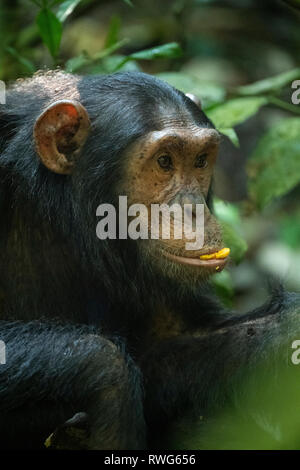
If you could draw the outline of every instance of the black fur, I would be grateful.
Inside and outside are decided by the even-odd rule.
[[[282,345],[287,339],[284,328],[287,323],[294,329],[298,328],[299,298],[283,293],[277,294],[271,303],[243,317],[226,311],[203,289],[188,288],[166,278],[143,260],[135,242],[128,240],[98,241],[95,235],[96,207],[103,202],[117,202],[116,182],[121,181],[126,161],[122,156],[129,144],[149,131],[162,129],[166,122],[192,123],[201,127],[212,127],[211,123],[195,104],[181,93],[156,78],[140,73],[120,73],[109,76],[78,77],[58,72],[50,72],[16,84],[8,93],[6,105],[0,108],[1,137],[0,144],[0,203],[1,217],[0,240],[0,337],[7,345],[7,365],[0,365],[0,442],[3,447],[39,447],[53,430],[78,412],[87,412],[90,428],[86,448],[136,449],[146,447],[158,425],[167,425],[185,413],[197,414],[200,410],[222,405],[234,383],[239,370],[249,359],[253,365],[264,356],[265,347]],[[43,166],[35,153],[32,135],[34,122],[45,107],[56,100],[78,98],[88,111],[92,125],[92,130],[71,177],[52,173]],[[159,341],[148,334],[153,320],[162,305],[174,314],[174,318],[184,325],[181,334]]]

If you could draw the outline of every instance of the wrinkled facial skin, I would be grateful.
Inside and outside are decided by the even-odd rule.
[[[168,276],[186,278],[193,280],[206,278],[216,271],[216,266],[194,266],[181,264],[167,257],[166,253],[172,254],[186,258],[197,258],[201,255],[218,251],[223,247],[221,231],[218,223],[206,205],[206,201],[211,182],[214,167],[219,147],[219,135],[216,130],[209,128],[201,128],[191,125],[187,127],[174,127],[150,133],[137,141],[128,148],[125,157],[126,162],[124,180],[127,186],[119,189],[121,194],[128,195],[128,206],[136,203],[145,205],[148,209],[149,218],[151,204],[167,204],[178,203],[182,206],[187,203],[197,204],[204,204],[204,246],[198,250],[186,250],[187,238],[174,239],[171,219],[171,238],[155,240],[139,240],[142,255],[150,262],[154,261]],[[223,266],[222,262],[217,270],[221,270]]]

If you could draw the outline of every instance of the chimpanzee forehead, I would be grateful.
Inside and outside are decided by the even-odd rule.
[[[190,148],[200,147],[218,146],[220,139],[220,134],[215,129],[209,128],[199,128],[198,126],[190,125],[191,126],[168,128],[158,131],[151,132],[145,137],[144,142],[148,148],[168,147],[182,149],[183,147],[187,149]]]
[[[195,125],[190,125],[190,126],[166,128],[162,130],[150,132],[137,140],[127,149],[126,156],[130,158],[135,155],[140,161],[149,158],[157,152],[161,151],[182,152],[182,151],[193,154],[200,150],[208,150],[211,148],[216,155],[217,153],[220,140],[220,135],[218,131],[212,128],[201,128]]]
[[[166,128],[162,130],[150,132],[147,137],[154,142],[173,141],[175,142],[180,140],[187,143],[192,141],[194,142],[207,140],[214,144],[218,144],[220,140],[220,135],[218,131],[212,128],[202,128],[198,126],[192,124],[188,126],[178,126],[174,127]]]

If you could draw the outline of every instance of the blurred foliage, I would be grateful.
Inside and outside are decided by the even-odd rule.
[[[224,102],[226,91],[222,86],[213,83],[201,81],[195,76],[191,75],[187,73],[173,72],[165,72],[157,74],[159,78],[166,81],[171,85],[185,93],[191,93],[201,98],[202,105],[204,109],[209,109],[212,105]]]
[[[293,249],[297,249],[299,247],[300,233],[300,209],[291,216],[289,215],[282,218],[280,225],[280,238],[289,246]]]
[[[181,449],[252,450],[300,450],[299,395],[300,391],[299,382],[299,373],[297,366],[281,364],[275,375],[273,368],[268,364],[263,364],[258,367],[256,371],[244,379],[242,387],[237,387],[237,391],[232,390],[227,404],[213,417],[201,416],[197,425],[190,426],[186,421],[182,422],[170,436],[170,448]],[[282,351],[283,358],[286,351]]]
[[[220,222],[223,229],[223,236],[225,245],[230,247],[231,251],[231,257],[237,264],[241,261],[247,250],[247,244],[243,236],[240,215],[239,207],[237,205],[229,204],[215,198],[214,203],[214,210],[216,215]]]
[[[266,99],[262,97],[247,97],[245,98],[238,98],[232,99],[227,101],[222,104],[215,106],[207,111],[208,116],[212,121],[218,130],[223,133],[225,129],[230,129],[239,124],[243,122],[258,111],[260,107],[266,104]],[[234,138],[233,143],[236,143]],[[231,136],[227,134],[229,138]]]
[[[263,207],[275,198],[283,195],[290,191],[293,187],[299,183],[300,167],[300,118],[288,118],[277,124],[264,135],[259,141],[255,149],[248,162],[249,186],[249,190],[250,196],[258,207]]]
[[[266,1],[252,0],[167,0],[163,2],[155,0],[2,0],[0,6],[0,78],[5,81],[31,75],[38,69],[59,67],[69,72],[84,74],[105,74],[123,70],[142,70],[154,74],[179,89],[199,96],[203,109],[223,136],[228,149],[225,163],[217,168],[220,177],[217,189],[222,186],[233,190],[235,174],[244,166],[246,170],[237,201],[228,203],[216,197],[214,203],[215,212],[222,225],[226,245],[231,248],[232,265],[239,269],[239,262],[246,257],[253,260],[258,256],[257,247],[262,239],[277,240],[290,251],[292,258],[300,257],[300,217],[298,201],[300,197],[300,106],[291,103],[291,83],[300,79],[299,56],[300,41],[299,28],[300,9],[298,0]],[[265,403],[256,402],[257,392],[268,384],[264,377],[247,395],[239,411],[225,410],[214,423],[205,425],[205,440],[202,432],[186,435],[187,448],[299,448],[299,422],[291,404],[298,403],[299,391],[294,393],[298,385],[291,380],[286,392],[280,388],[270,397],[269,406],[281,410],[280,427],[270,426],[263,421]],[[224,304],[231,307],[234,303],[240,278],[251,284],[251,274],[238,271],[234,281],[230,269],[217,274],[212,281],[215,290]],[[253,276],[257,285],[266,273],[261,274],[258,268]],[[283,404],[280,399],[283,393],[286,399]],[[245,166],[244,153],[248,161]],[[278,260],[282,255],[279,248]]]

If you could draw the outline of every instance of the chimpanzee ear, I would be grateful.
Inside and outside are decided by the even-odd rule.
[[[73,167],[75,158],[84,144],[88,135],[90,127],[90,122],[87,111],[78,101],[72,100],[60,100],[50,105],[37,119],[34,126],[34,139],[37,153],[45,166],[53,172],[61,174],[71,174]]]
[[[201,100],[195,95],[190,93],[186,93],[186,96],[194,102],[199,108],[199,109],[203,109],[202,108]]]

